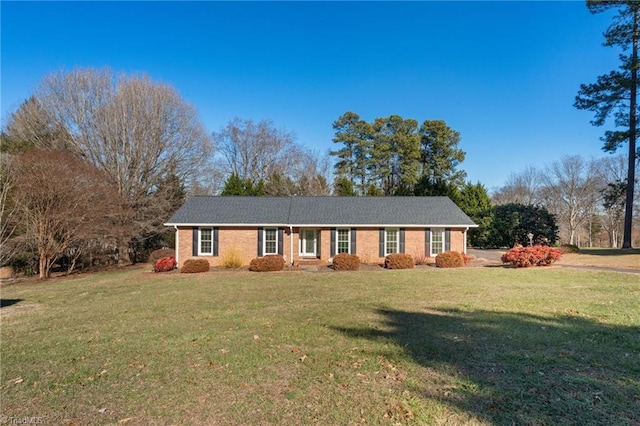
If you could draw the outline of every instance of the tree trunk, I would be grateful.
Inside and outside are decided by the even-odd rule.
[[[39,260],[39,277],[40,279],[44,279],[49,278],[50,274],[50,268],[49,261],[48,257],[44,254],[40,253]]]
[[[638,63],[639,13],[637,8],[634,8],[633,15],[632,56],[630,99],[629,128],[629,143],[628,166],[627,187],[625,212],[624,231],[622,249],[632,248],[632,234],[633,208],[635,181],[636,141],[636,115],[637,103]]]
[[[124,241],[120,240],[118,244],[118,265],[121,266],[130,265],[131,261],[129,253],[129,241]]]

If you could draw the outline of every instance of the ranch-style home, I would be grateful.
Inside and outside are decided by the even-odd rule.
[[[307,262],[327,262],[336,254],[345,252],[358,255],[364,263],[381,263],[389,253],[405,253],[433,260],[438,253],[451,250],[466,253],[467,229],[478,226],[448,197],[378,197],[294,196],[288,197],[198,196],[188,198],[185,203],[166,224],[176,229],[176,259],[180,267],[186,259],[205,258],[213,266],[220,266],[226,253],[234,251],[242,257],[244,263],[248,265],[253,258],[271,254],[281,254],[288,264],[303,264]]]

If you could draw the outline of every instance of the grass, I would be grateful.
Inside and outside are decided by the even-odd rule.
[[[579,252],[573,253],[563,254],[559,264],[563,265],[605,267],[612,268],[633,269],[640,270],[640,249],[622,249],[600,248],[582,248]]]
[[[384,270],[328,273],[219,271],[202,274],[153,274],[137,269],[14,285],[2,288],[1,377],[2,415],[12,418],[36,417],[46,424],[435,424],[640,424],[640,281],[637,275],[548,268],[529,269],[485,268],[425,269],[396,271]]]

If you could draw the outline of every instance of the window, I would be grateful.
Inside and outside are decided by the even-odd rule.
[[[399,253],[399,229],[385,229],[385,255],[393,253]]]
[[[278,232],[277,228],[264,228],[264,255],[278,254]]]
[[[213,255],[213,228],[199,228],[199,255]]]
[[[431,257],[433,257],[440,253],[444,252],[445,240],[445,230],[440,228],[436,228],[431,230],[431,239],[430,243],[431,251]]]
[[[350,229],[337,229],[336,248],[336,254],[343,253],[350,253],[350,237],[351,233]]]

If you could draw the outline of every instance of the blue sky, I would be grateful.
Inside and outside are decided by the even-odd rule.
[[[1,116],[4,121],[32,92],[40,79],[48,73],[80,67],[111,67],[115,72],[147,72],[152,78],[173,85],[185,99],[195,105],[208,131],[218,130],[233,118],[272,119],[276,126],[295,133],[299,143],[322,153],[334,148],[332,122],[346,111],[354,111],[367,120],[395,114],[420,121],[440,118],[462,135],[460,146],[468,155],[461,165],[472,182],[482,182],[489,190],[499,188],[509,175],[530,165],[542,166],[565,155],[604,156],[599,139],[605,129],[591,126],[592,114],[572,107],[580,83],[594,83],[597,77],[617,67],[618,50],[602,47],[603,34],[610,22],[612,14],[591,15],[582,1],[550,2],[257,2],[1,2]]]

